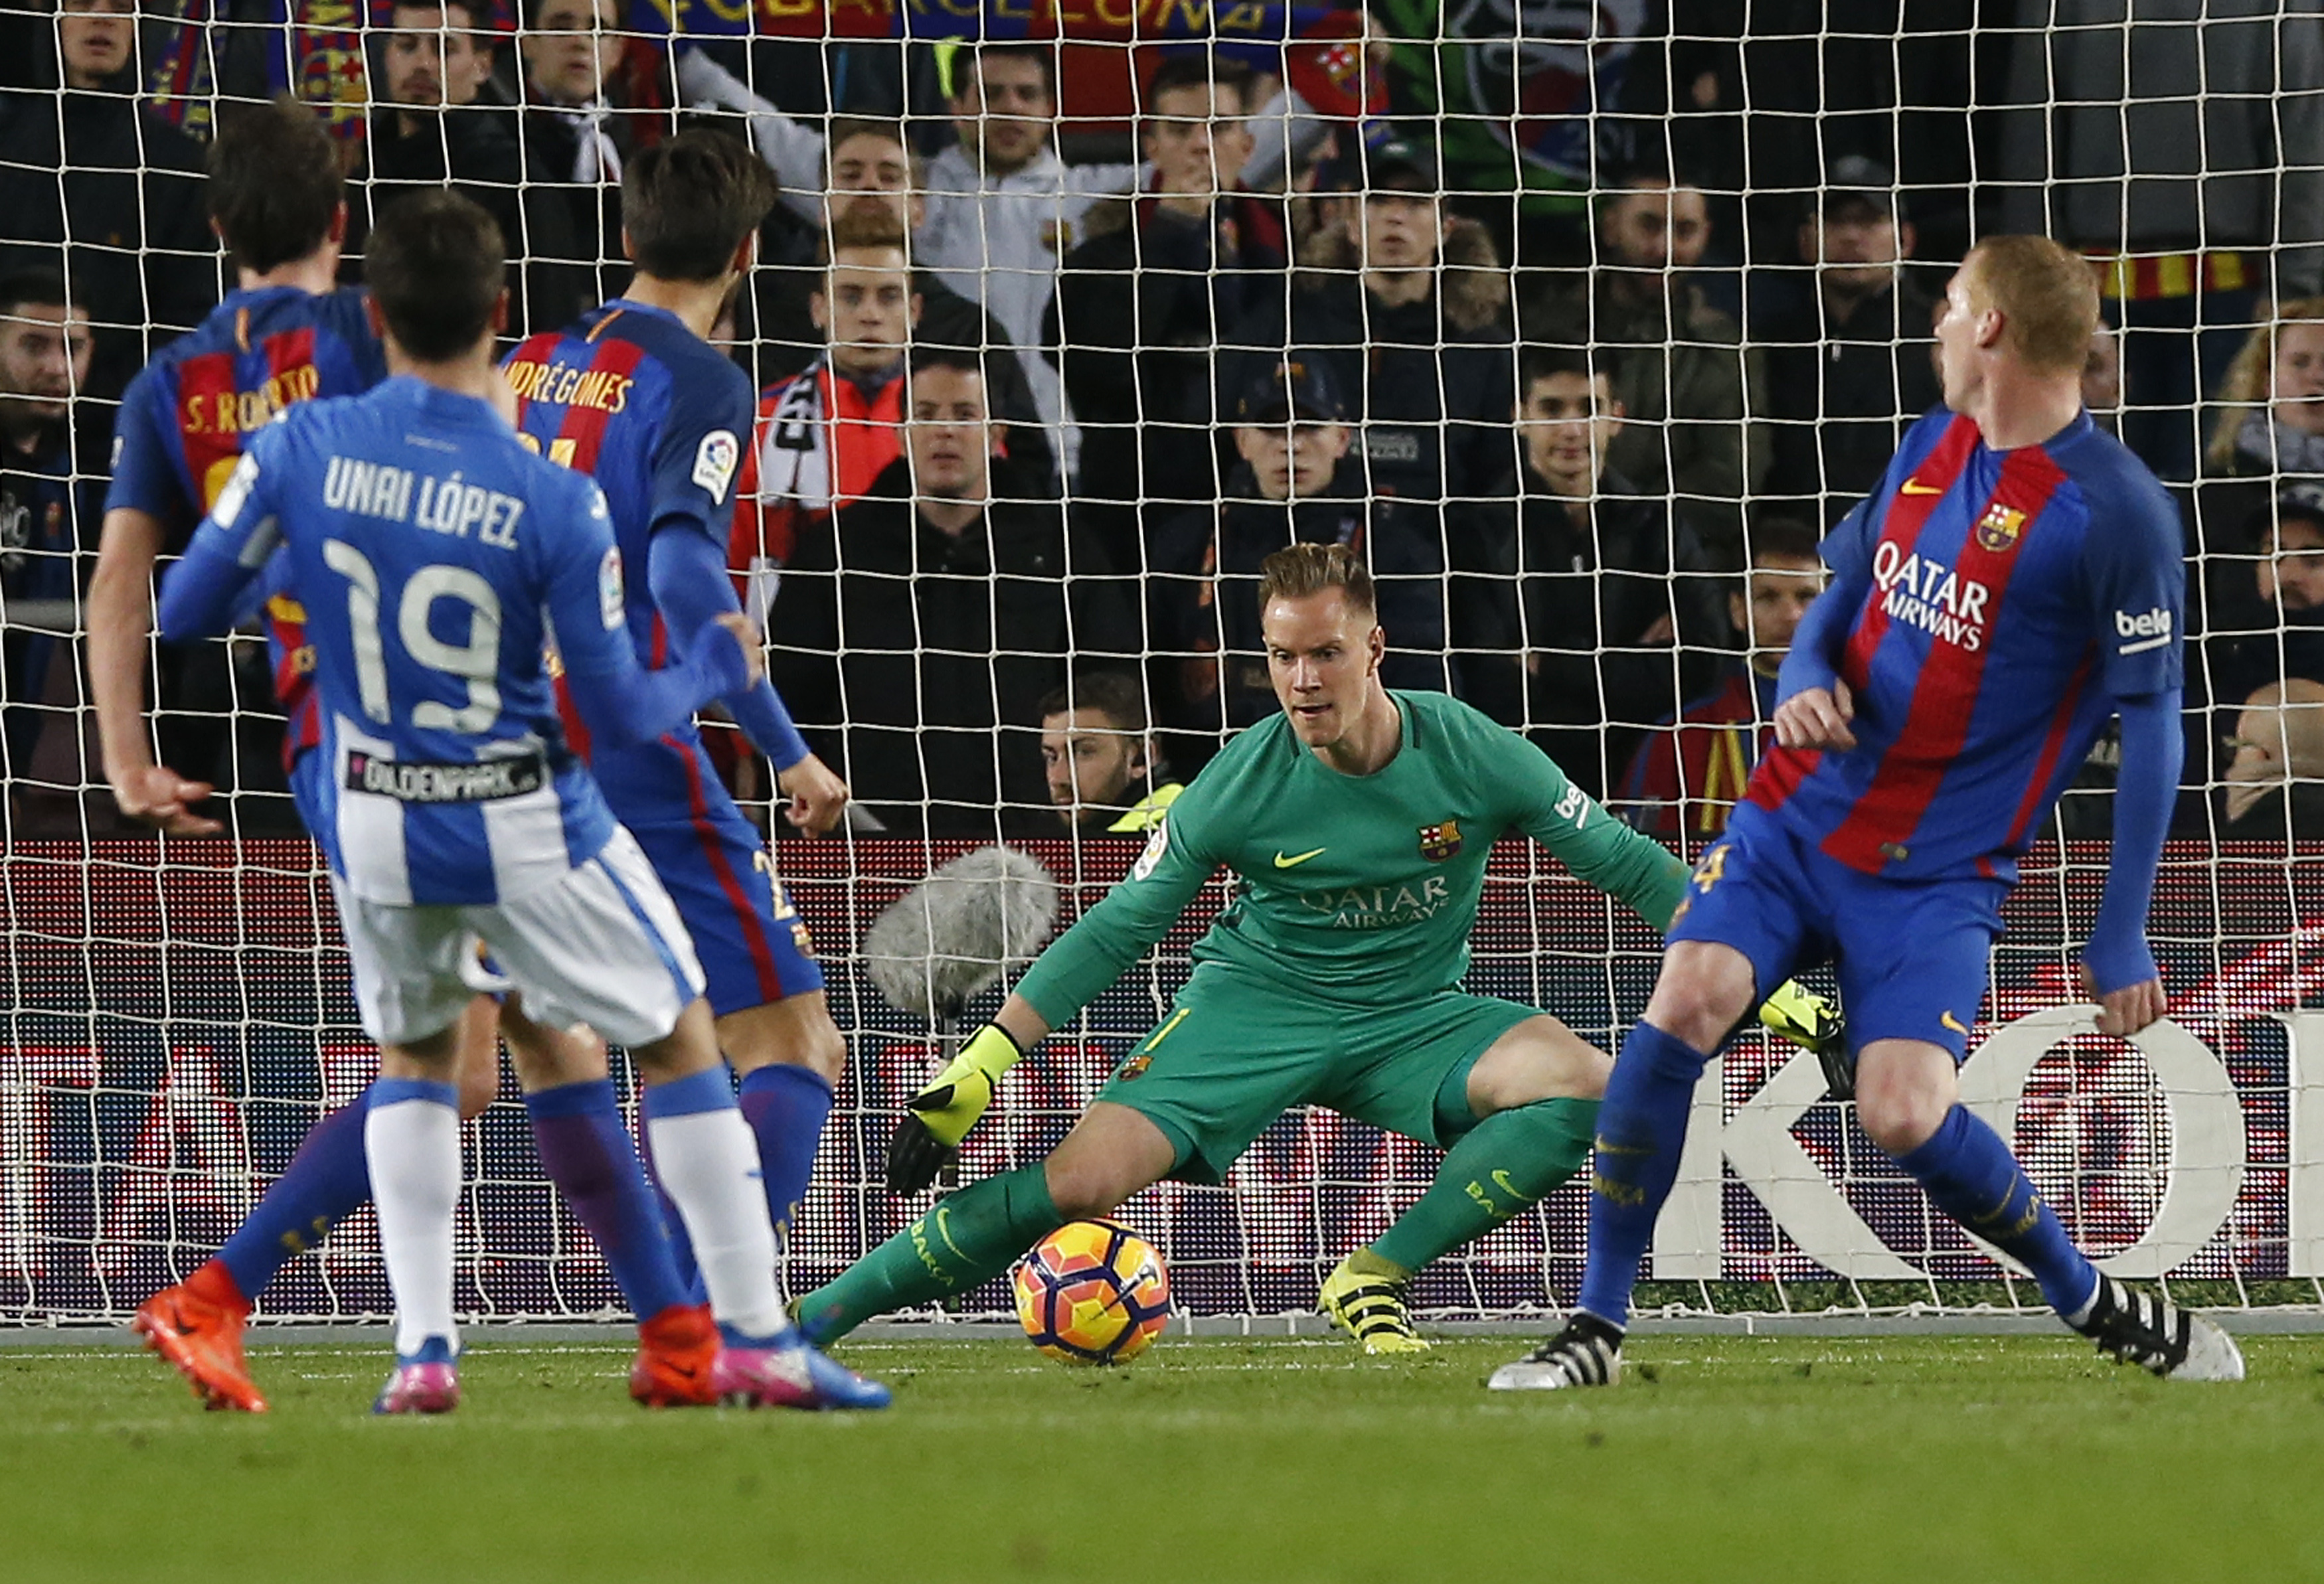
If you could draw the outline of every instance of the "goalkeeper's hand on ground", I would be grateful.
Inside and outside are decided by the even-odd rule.
[[[1012,1037],[997,1025],[988,1024],[971,1037],[954,1059],[931,1082],[907,1101],[908,1111],[899,1121],[888,1150],[886,1179],[890,1193],[911,1196],[926,1189],[957,1154],[962,1139],[991,1103],[998,1079],[1024,1054]]]
[[[1837,1004],[1799,986],[1796,981],[1786,981],[1767,996],[1758,1010],[1759,1022],[1770,1032],[1816,1054],[1823,1069],[1830,1096],[1838,1101],[1853,1097],[1853,1073],[1848,1061],[1843,1020]]]

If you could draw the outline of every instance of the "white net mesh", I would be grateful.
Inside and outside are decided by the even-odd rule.
[[[2054,1022],[2107,862],[2112,761],[2103,742],[2025,870],[1964,1088],[2007,1131],[2082,1247],[2221,1303],[2313,1304],[2324,1263],[2313,861],[2289,839],[2321,835],[2324,566],[2324,22],[2263,5],[1761,5],[1740,37],[1723,5],[1137,8],[1135,28],[1100,8],[1032,53],[963,51],[918,13],[765,6],[756,37],[706,11],[682,47],[651,10],[541,0],[523,15],[198,0],[144,16],[73,0],[61,17],[11,12],[0,131],[0,585],[9,843],[0,861],[0,1318],[110,1319],[208,1255],[368,1064],[320,871],[283,795],[266,662],[253,641],[155,657],[163,761],[218,780],[230,838],[157,844],[121,821],[106,789],[79,650],[116,397],[131,373],[232,284],[202,226],[200,160],[217,104],[289,87],[323,106],[354,170],[352,256],[377,204],[448,177],[499,215],[512,244],[517,328],[547,329],[622,284],[613,177],[684,108],[750,137],[785,189],[724,338],[766,392],[734,558],[774,636],[773,669],[815,747],[852,778],[865,820],[838,840],[777,842],[777,864],[815,933],[854,1057],[790,1260],[804,1289],[907,1219],[876,1182],[890,1118],[927,1066],[928,1030],[880,1001],[851,962],[861,929],[906,885],[973,839],[1028,845],[1084,907],[1132,860],[1136,839],[1056,810],[1041,751],[1046,698],[1093,710],[1125,686],[1153,732],[1148,783],[1082,788],[1111,805],[1198,770],[1226,731],[1272,710],[1248,612],[1258,558],[1292,536],[1358,544],[1379,575],[1397,685],[1449,688],[1543,743],[1582,784],[1689,849],[1718,828],[1757,752],[1766,667],[1812,585],[1812,541],[1875,481],[1905,425],[1935,397],[1929,315],[1976,235],[2041,228],[2092,255],[2107,292],[2087,399],[2172,487],[2189,524],[2188,774],[2152,929],[2177,1009],[2138,1049]],[[2039,1305],[1884,1163],[1802,1058],[1747,1037],[1713,1071],[1644,1295],[1683,1309]],[[1163,1186],[1124,1212],[1164,1248],[1182,1304],[1228,1315],[1305,1308],[1319,1271],[1379,1230],[1430,1179],[1432,1150],[1305,1110],[1269,1130],[1223,1189]],[[1609,1047],[1645,1002],[1654,942],[1536,853],[1496,855],[1471,986],[1545,1007]],[[589,1242],[541,1180],[513,1089],[470,1130],[460,1299],[480,1314],[590,1316],[618,1302]],[[1169,1001],[1200,916],[1026,1066],[964,1161],[971,1176],[1037,1156]],[[946,537],[890,365],[962,347],[997,432],[988,540]],[[1445,1314],[1518,1314],[1571,1299],[1582,1251],[1582,1197],[1573,1188],[1429,1271],[1418,1301]],[[387,1303],[367,1211],[266,1294],[271,1315],[369,1316]],[[912,229],[912,307],[881,309],[881,213]],[[91,327],[91,361],[71,368],[69,323],[47,269]],[[735,786],[763,808],[766,769],[742,754]],[[1230,67],[1169,66],[1206,33]],[[859,240],[819,262],[829,221]]]

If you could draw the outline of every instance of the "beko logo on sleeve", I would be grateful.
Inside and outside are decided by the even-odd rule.
[[[2117,637],[2126,640],[2118,647],[2118,654],[2130,655],[2163,647],[2171,641],[2173,623],[2172,612],[2166,608],[2157,607],[2138,614],[2117,611],[2114,618]]]

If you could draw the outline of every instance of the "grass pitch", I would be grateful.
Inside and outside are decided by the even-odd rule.
[[[443,1421],[373,1420],[364,1412],[389,1362],[383,1348],[254,1348],[254,1367],[275,1406],[264,1418],[203,1414],[174,1375],[145,1355],[106,1347],[0,1354],[0,1579],[32,1580],[1175,1580],[1422,1584],[1434,1580],[2324,1580],[2324,1340],[2246,1338],[2252,1378],[2239,1386],[2172,1386],[2107,1364],[2069,1338],[1635,1340],[1621,1388],[1581,1394],[1487,1394],[1480,1379],[1518,1348],[1511,1339],[1444,1341],[1425,1363],[1366,1362],[1340,1342],[1167,1340],[1128,1369],[1071,1370],[1008,1342],[860,1343],[843,1356],[897,1386],[898,1405],[885,1415],[639,1412],[623,1396],[626,1348],[478,1342],[463,1365],[467,1405]]]

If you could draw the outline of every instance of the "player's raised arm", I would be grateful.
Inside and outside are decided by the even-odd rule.
[[[744,115],[752,146],[779,180],[785,199],[797,212],[819,228],[827,224],[822,196],[827,187],[825,138],[821,131],[793,119],[745,85],[700,50],[680,42],[674,50],[678,88],[690,106],[708,105]]]
[[[1659,932],[1668,926],[1684,893],[1687,866],[1657,842],[1615,817],[1567,778],[1560,767],[1536,745],[1512,733],[1501,733],[1509,763],[1499,772],[1510,778],[1509,784],[1527,789],[1517,824],[1545,847],[1576,877],[1624,902]]]
[[[1167,933],[1219,865],[1199,833],[1207,824],[1208,800],[1200,774],[1174,804],[1128,876],[1045,950],[1027,971],[992,1023],[976,1032],[950,1064],[907,1102],[908,1110],[890,1140],[887,1176],[890,1191],[907,1196],[927,1188],[990,1105],[1001,1076],[1045,1036],[1102,992]]]

